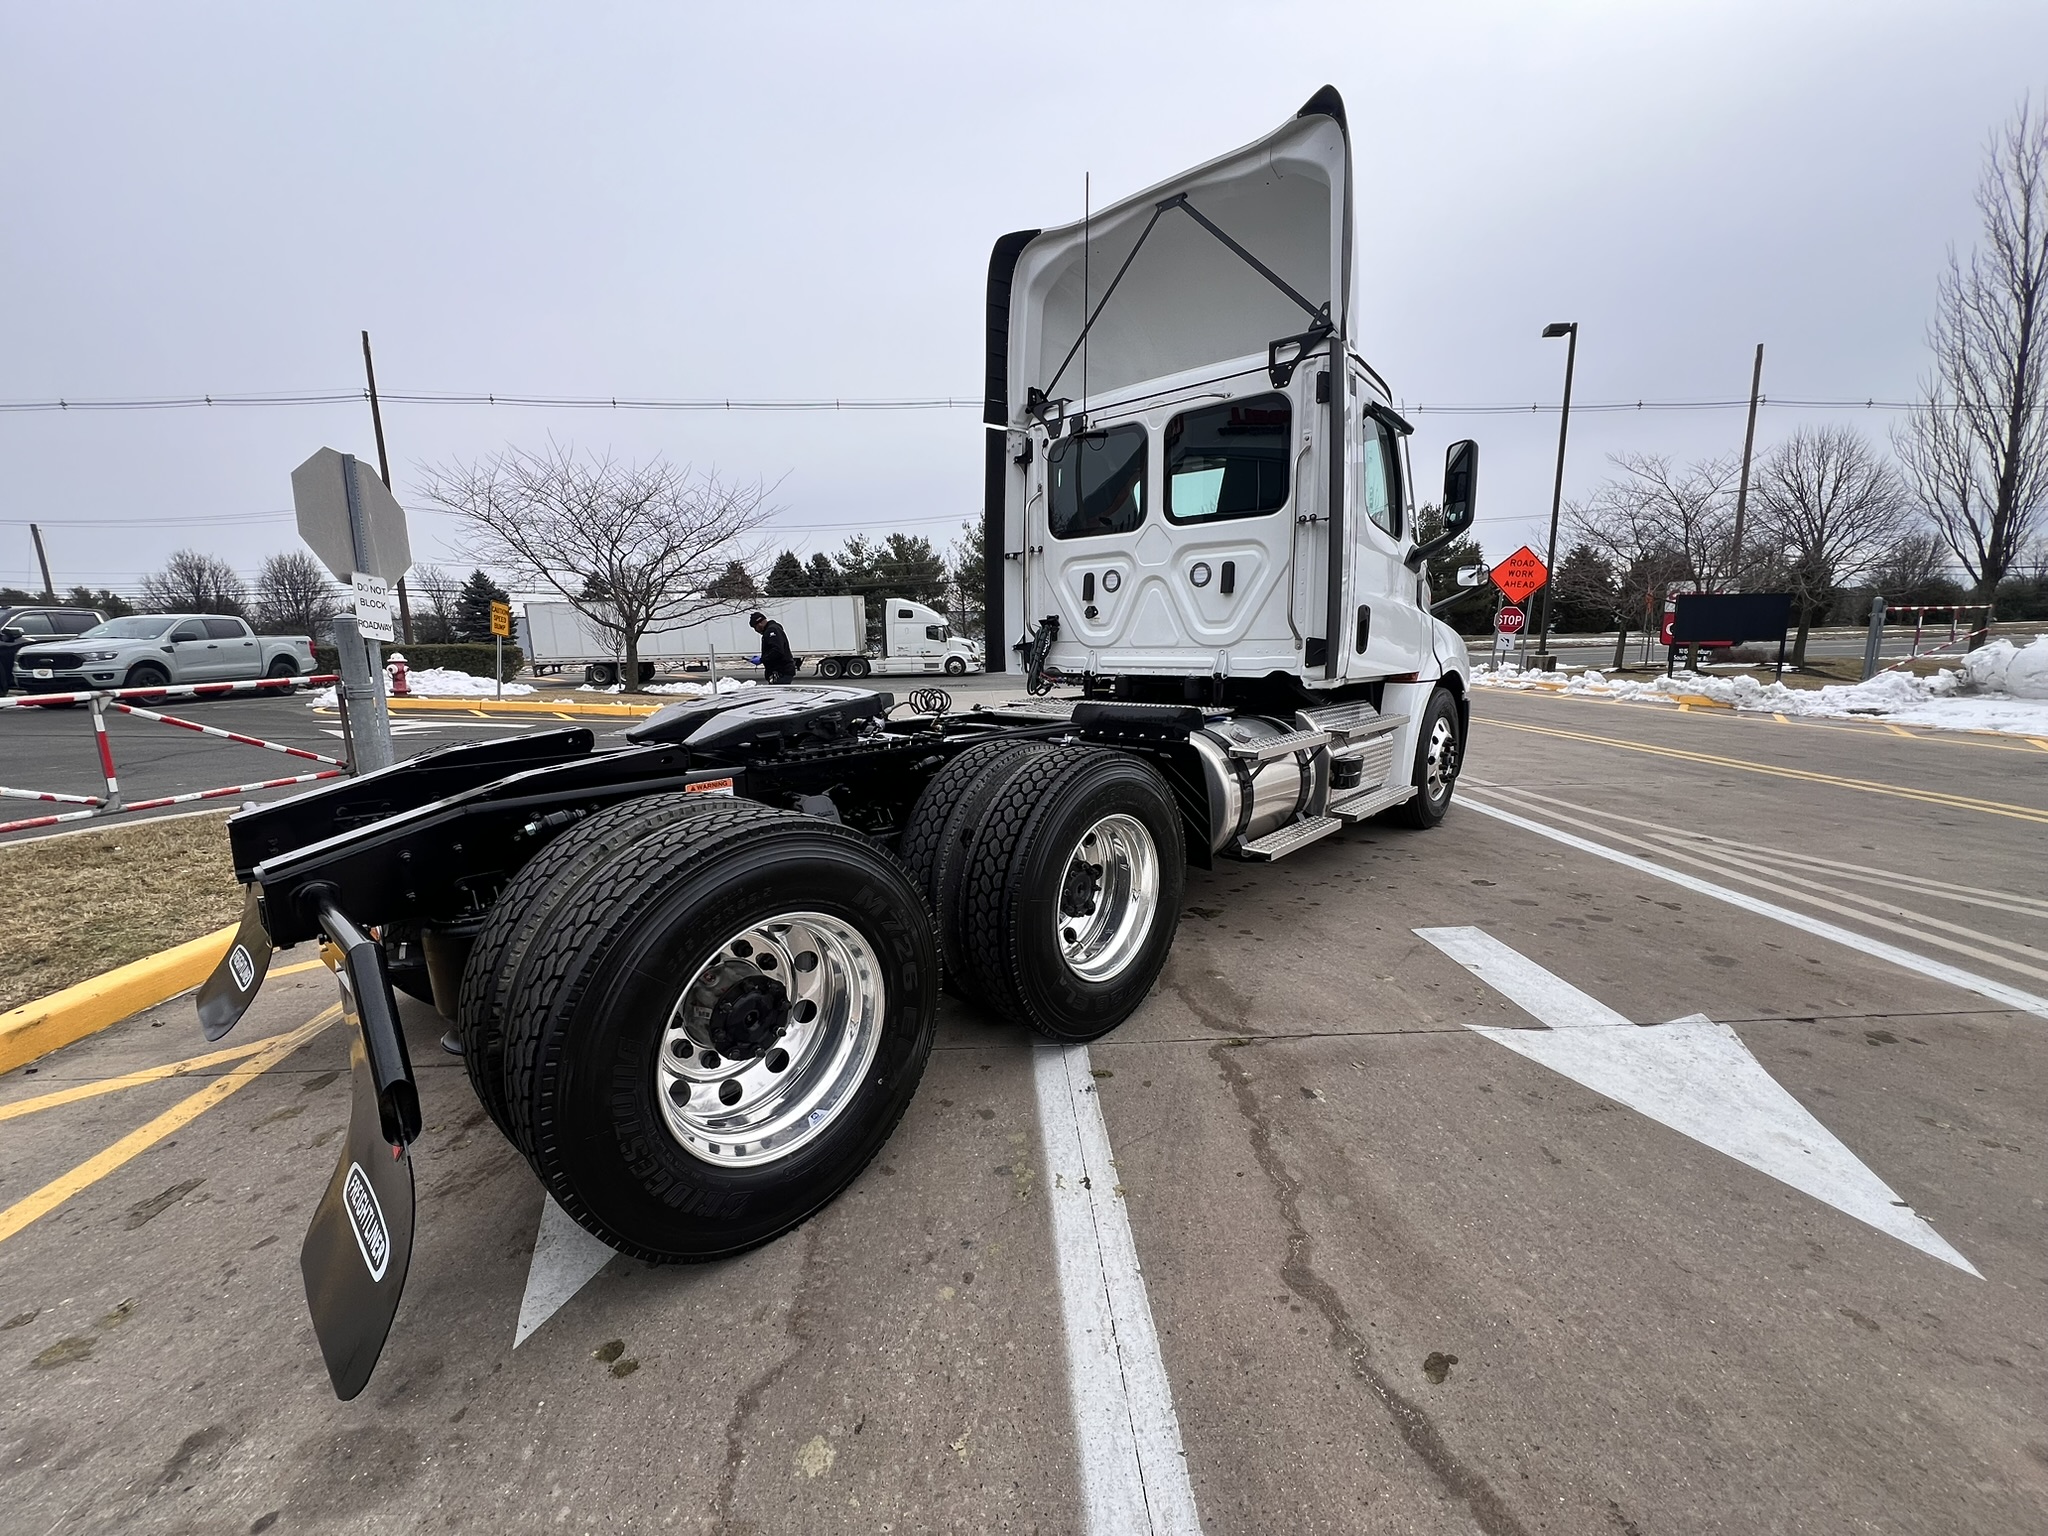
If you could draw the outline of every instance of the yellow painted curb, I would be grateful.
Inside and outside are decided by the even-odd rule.
[[[1727,702],[1698,694],[1677,694],[1671,696],[1677,703],[1698,707],[1732,710],[1733,706]]]
[[[8,1072],[201,984],[224,955],[236,929],[231,926],[107,972],[0,1014],[0,1073]]]
[[[620,718],[638,718],[650,715],[665,706],[661,704],[632,704],[575,700],[552,701],[531,699],[500,700],[466,697],[435,699],[415,697],[395,697],[387,700],[389,709],[403,711],[466,711],[487,713],[560,715],[565,714]]]

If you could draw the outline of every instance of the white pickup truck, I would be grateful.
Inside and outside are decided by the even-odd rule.
[[[23,647],[15,657],[16,685],[30,693],[57,693],[128,687],[152,687],[309,674],[316,670],[310,636],[258,636],[242,618],[193,614],[158,614],[118,617],[65,640]]]

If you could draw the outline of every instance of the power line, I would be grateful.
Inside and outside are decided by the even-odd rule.
[[[379,392],[386,403],[499,407],[531,409],[728,413],[878,412],[980,410],[982,399],[953,396],[793,398],[749,397],[668,398],[635,396],[592,396],[443,391]],[[354,389],[232,393],[128,398],[104,397],[0,401],[0,413],[93,412],[259,408],[362,404],[368,391]],[[1748,397],[1720,399],[1627,400],[1574,402],[1576,412],[1716,411],[1747,408]],[[1402,411],[1412,414],[1467,415],[1544,415],[1558,412],[1558,401],[1402,404]],[[1853,399],[1763,399],[1759,403],[1770,409],[1842,411],[1859,410],[1905,411],[1921,408],[1927,402],[1869,397]],[[1942,409],[1959,409],[1953,402],[1940,402]]]

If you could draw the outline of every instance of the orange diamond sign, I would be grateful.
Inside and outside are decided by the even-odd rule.
[[[1530,548],[1523,546],[1492,569],[1489,576],[1510,602],[1519,604],[1546,583],[1549,572],[1542,559]]]

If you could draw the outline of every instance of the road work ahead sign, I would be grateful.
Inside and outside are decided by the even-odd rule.
[[[1546,583],[1549,572],[1542,559],[1527,547],[1523,546],[1492,569],[1490,574],[1494,583],[1511,603],[1519,604]]]
[[[292,472],[292,482],[298,533],[339,581],[349,583],[358,571],[394,584],[403,579],[412,565],[406,513],[370,466],[349,455],[324,447]]]

